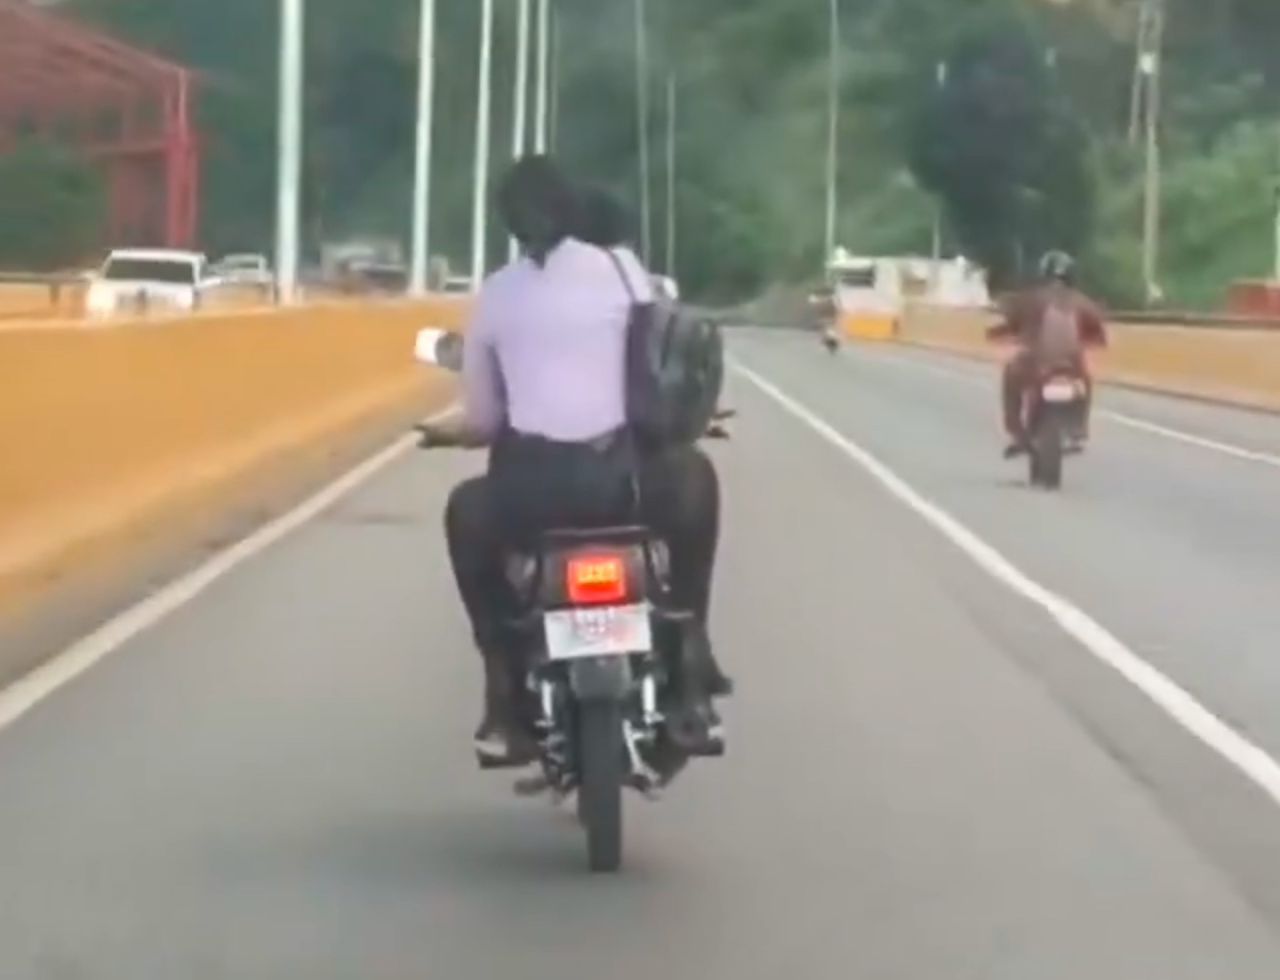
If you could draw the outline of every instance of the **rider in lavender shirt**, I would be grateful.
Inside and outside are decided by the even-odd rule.
[[[532,758],[532,747],[513,716],[513,692],[521,671],[513,661],[504,623],[511,599],[502,564],[513,538],[553,526],[626,522],[638,516],[670,545],[672,593],[705,629],[718,531],[719,488],[712,463],[693,446],[640,455],[626,431],[625,346],[631,304],[651,298],[650,278],[632,252],[579,240],[580,198],[550,160],[536,156],[517,163],[499,192],[500,211],[525,254],[482,284],[464,346],[462,428],[435,433],[441,442],[491,447],[488,473],[460,484],[450,496],[445,522],[451,561],[485,667],[485,713],[475,736],[476,753],[489,762],[520,764]],[[706,701],[700,698],[687,714],[696,721],[693,739],[705,733]],[[698,691],[701,677],[691,676],[684,687]]]
[[[625,424],[624,359],[631,295],[642,301],[651,300],[651,282],[632,252],[620,253],[633,294],[629,294],[616,265],[602,249],[566,237],[546,257],[542,265],[524,256],[488,278],[480,291],[466,339],[463,373],[463,395],[466,424],[472,431],[492,439],[507,425],[518,434],[538,436],[559,442],[585,442],[618,430]]]

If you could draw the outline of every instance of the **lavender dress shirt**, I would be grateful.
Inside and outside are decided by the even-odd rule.
[[[568,238],[550,254],[543,267],[524,257],[489,276],[480,289],[465,342],[462,377],[464,412],[469,428],[491,437],[508,424],[517,432],[564,442],[584,442],[621,427],[625,422],[625,345],[631,299],[614,263],[602,249]],[[617,254],[638,302],[652,300],[652,281],[632,251],[618,248]]]

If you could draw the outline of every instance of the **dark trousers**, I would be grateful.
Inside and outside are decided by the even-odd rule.
[[[453,571],[480,651],[498,653],[503,641],[502,625],[515,603],[503,569],[504,554],[515,544],[531,540],[540,531],[560,527],[585,527],[641,521],[667,543],[671,558],[671,585],[674,601],[706,623],[711,599],[711,582],[719,531],[719,482],[711,461],[695,447],[682,447],[656,452],[601,452],[585,447],[524,440],[495,448],[488,474],[461,483],[451,494],[444,519]]]

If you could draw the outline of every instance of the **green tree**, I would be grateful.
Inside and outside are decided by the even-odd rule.
[[[73,152],[53,144],[31,141],[0,157],[0,267],[48,271],[82,262],[97,246],[104,215],[104,194],[100,177],[90,164]]]
[[[1128,299],[1134,262],[1139,176],[1127,138],[1136,21],[1133,0],[841,0],[840,242],[863,251],[927,251],[935,199],[945,205],[949,230],[962,249],[1008,279],[1023,260],[1051,244],[1074,248],[1113,297]],[[722,296],[764,283],[812,278],[822,259],[828,39],[827,4],[811,0],[650,0],[654,242],[663,242],[664,82],[672,67],[680,76],[679,180],[680,274],[688,291]],[[1264,135],[1244,154],[1238,129],[1280,117],[1280,5],[1273,0],[1169,0],[1163,141],[1169,178],[1164,279],[1171,295],[1203,302],[1228,279],[1258,267],[1260,227],[1251,184],[1269,167]],[[356,232],[408,235],[418,0],[308,0],[305,210],[309,240]],[[205,136],[204,243],[212,249],[262,247],[270,241],[275,165],[277,2],[265,0],[68,0],[64,5],[124,38],[200,70],[199,123]],[[635,210],[639,202],[631,0],[556,0],[560,28],[558,153],[576,174],[624,193]],[[478,2],[438,4],[437,101],[432,236],[436,249],[459,261],[469,253]],[[496,176],[508,156],[514,3],[497,0],[492,171]],[[951,61],[949,88],[937,93],[934,68]],[[1207,164],[1217,157],[1241,162],[1235,176]],[[496,262],[504,246],[495,228],[489,239]],[[1208,227],[1217,236],[1207,258],[1201,240]],[[1208,196],[1188,189],[1203,177]]]
[[[944,200],[951,224],[963,248],[987,268],[995,286],[1014,283],[1035,256],[1049,248],[1081,249],[1088,241],[1092,228],[1093,185],[1087,133],[1057,88],[1054,76],[1041,50],[1020,21],[986,21],[980,30],[960,41],[949,54],[947,84],[930,89],[923,98],[911,134],[911,162],[920,181]]]

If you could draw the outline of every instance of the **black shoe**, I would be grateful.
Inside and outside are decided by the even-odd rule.
[[[533,761],[536,756],[536,747],[516,722],[510,674],[505,662],[499,656],[485,656],[485,699],[482,719],[473,737],[474,748],[481,766],[487,768],[521,766]]]
[[[1017,440],[1007,445],[1003,452],[1004,459],[1009,460],[1016,458],[1025,454],[1030,450],[1025,440]]]
[[[728,698],[734,693],[734,681],[722,671],[718,663],[712,658],[709,668],[709,675],[707,685],[707,693],[712,698]]]
[[[697,675],[699,682],[693,686],[704,692],[708,698],[719,698],[732,696],[734,688],[733,680],[724,673],[714,655],[706,628],[700,624],[693,624],[685,635],[685,641],[689,646],[686,652],[685,668]]]
[[[689,756],[712,757],[724,755],[725,741],[723,722],[710,700],[685,704],[672,713],[668,720],[668,730],[672,743]]]

